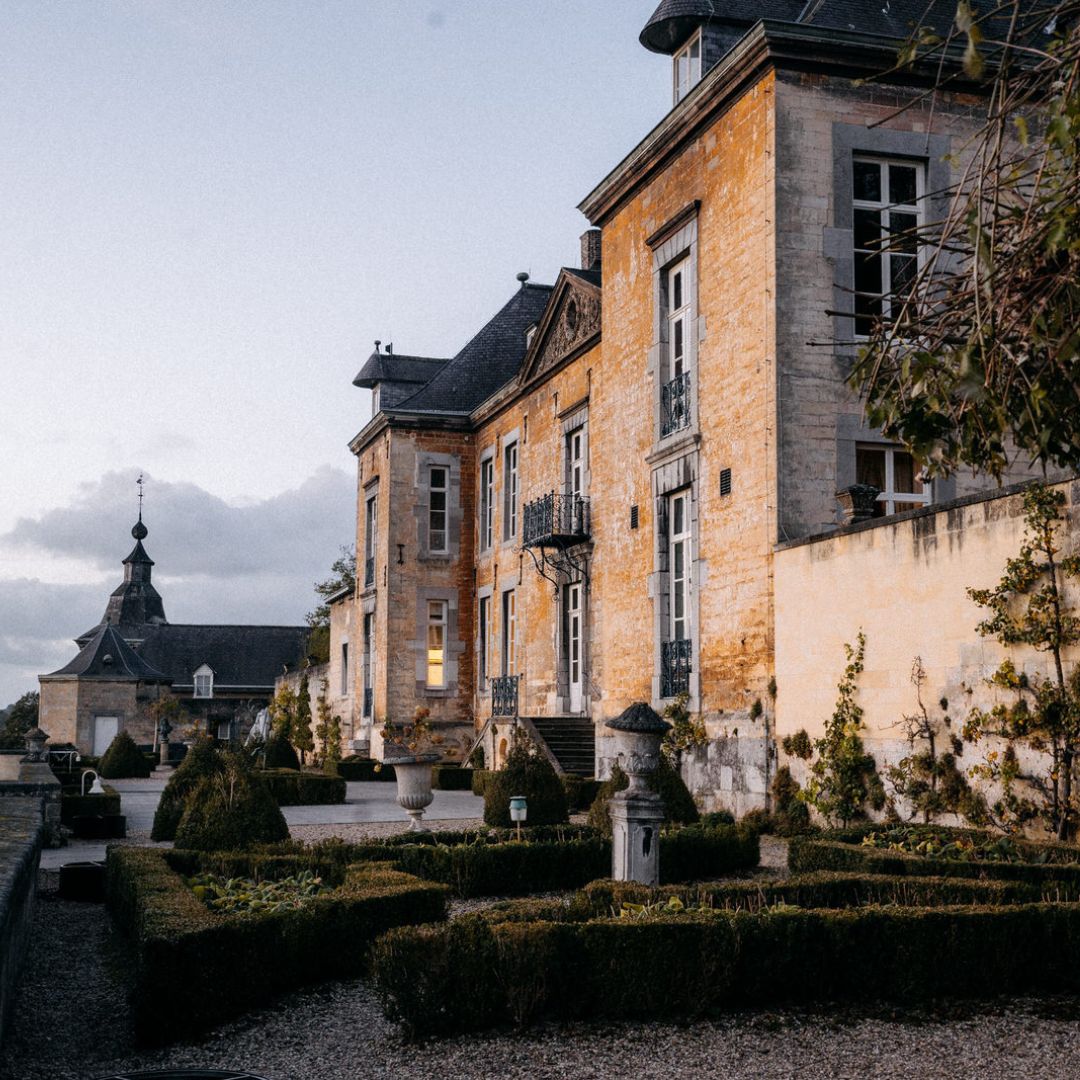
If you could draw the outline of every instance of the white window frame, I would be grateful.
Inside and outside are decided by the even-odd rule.
[[[673,57],[673,105],[677,105],[701,79],[702,71],[702,36],[699,29]]]
[[[494,529],[494,456],[488,456],[480,461],[480,471],[479,484],[480,488],[479,509],[479,547],[481,551],[489,551],[493,545]]]
[[[923,259],[923,253],[917,246],[914,252],[890,251],[888,239],[892,213],[914,215],[916,229],[921,229],[925,223],[926,203],[926,162],[915,159],[902,159],[855,153],[852,165],[852,188],[853,326],[856,339],[863,340],[867,337],[866,328],[859,330],[859,321],[877,318],[874,313],[857,313],[860,299],[881,301],[881,318],[888,320],[898,315],[903,302],[895,300],[893,294],[894,259],[913,259],[912,280],[916,276]],[[914,168],[916,183],[915,203],[892,203],[889,198],[891,190],[890,175],[893,168]],[[854,188],[855,171],[860,164],[874,164],[880,168],[880,198],[876,200],[856,198]],[[859,211],[876,212],[881,241],[877,248],[858,247],[856,220]],[[858,289],[857,277],[860,261],[874,257],[879,258],[882,290],[880,294]]]
[[[214,695],[214,672],[208,665],[203,664],[193,672],[193,698],[202,699],[212,699]]]
[[[884,505],[884,515],[888,516],[908,510],[933,504],[933,486],[931,482],[918,481],[919,471],[919,462],[903,446],[880,443],[856,443],[856,456],[860,451],[867,452],[883,453],[885,458],[885,487],[877,497],[877,502]],[[895,455],[903,453],[913,457],[916,481],[922,484],[923,489],[922,493],[897,492],[896,485]]]
[[[519,496],[519,442],[515,440],[505,446],[503,456],[503,538],[506,542],[516,537],[518,520]]]
[[[478,598],[478,634],[479,640],[478,667],[478,686],[482,691],[487,689],[492,655],[492,598],[489,594]]]
[[[447,689],[447,646],[448,624],[448,600],[427,600],[426,648],[425,654],[426,674],[426,687],[430,689]],[[437,677],[433,679],[433,673],[437,670]],[[437,653],[438,659],[432,659]]]
[[[373,587],[376,582],[377,573],[374,561],[376,556],[377,538],[377,511],[378,493],[375,489],[367,497],[365,501],[365,524],[364,555],[365,559],[363,584],[365,588]],[[372,560],[372,574],[370,583],[367,579],[366,565],[368,560]]]
[[[502,647],[501,652],[502,676],[517,675],[517,630],[516,589],[505,589],[502,594]]]
[[[446,554],[449,550],[449,535],[448,531],[449,513],[450,469],[444,465],[433,465],[428,467],[428,549],[431,554]],[[435,504],[435,499],[441,495],[442,499],[442,508],[438,509]],[[436,475],[442,473],[442,484],[436,484]],[[441,515],[441,527],[436,526],[436,515]],[[435,538],[441,535],[441,542],[437,543]]]
[[[692,547],[691,496],[689,488],[670,495],[668,511],[669,549],[669,641],[692,640],[691,598],[692,590],[692,580],[691,576],[693,556]]]
[[[689,370],[689,354],[691,301],[690,292],[689,257],[684,257],[665,270],[665,290],[667,333],[667,368],[665,382],[669,382]]]
[[[364,694],[361,703],[361,714],[363,718],[370,718],[373,714],[373,699],[366,709],[367,690],[373,691],[374,684],[375,648],[375,612],[366,612],[363,617],[364,634],[363,647],[364,651],[363,664],[363,686]]]

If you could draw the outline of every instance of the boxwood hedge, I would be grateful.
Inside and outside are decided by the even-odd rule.
[[[117,790],[109,785],[103,785],[104,794],[85,794],[63,792],[61,800],[61,824],[70,825],[75,817],[92,816],[112,816],[119,815],[121,811],[121,798]]]
[[[322,774],[281,769],[277,770],[268,769],[258,771],[266,782],[278,806],[343,804],[346,799],[346,781],[341,777]]]
[[[224,873],[227,866],[248,874],[257,867],[264,875],[285,876],[303,868],[297,860],[278,857],[271,866],[264,857],[248,855],[209,855],[115,846],[108,850],[106,878],[107,903],[117,925],[132,940],[135,964],[130,990],[135,1035],[143,1042],[163,1043],[194,1034],[306,982],[357,974],[364,966],[371,942],[386,929],[412,922],[431,922],[445,917],[445,888],[384,866],[361,866],[340,871],[327,866],[334,888],[313,898],[299,909],[254,914],[222,915],[213,912],[194,896],[181,875],[205,870]]]

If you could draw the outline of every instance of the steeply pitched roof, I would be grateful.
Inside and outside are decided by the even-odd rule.
[[[423,385],[430,381],[449,360],[442,358],[433,358],[386,353],[376,350],[369,357],[353,381],[353,385],[369,389],[382,382],[410,383]]]
[[[304,626],[206,625],[162,624],[142,628],[142,643],[138,649],[142,658],[168,674],[177,688],[193,685],[193,673],[204,663],[214,671],[215,687],[238,687],[267,690],[272,689],[275,679],[287,667],[294,670],[304,654],[309,628]]]
[[[525,330],[540,318],[551,294],[552,286],[524,282],[502,309],[419,391],[384,412],[466,414],[516,376],[525,353]]]
[[[169,682],[170,678],[131,647],[117,628],[109,623],[103,623],[70,663],[50,675],[57,676],[78,676],[88,678],[94,677],[119,681],[136,680],[156,682]]]

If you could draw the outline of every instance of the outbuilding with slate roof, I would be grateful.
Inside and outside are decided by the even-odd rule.
[[[155,703],[171,697],[179,701],[191,724],[222,738],[238,738],[272,696],[276,677],[303,662],[309,630],[307,626],[211,625],[170,624],[166,617],[163,602],[152,581],[153,562],[142,545],[148,534],[141,513],[132,531],[136,546],[123,561],[125,579],[110,596],[101,623],[75,639],[80,652],[63,668],[40,677],[40,723],[54,743],[71,743],[84,753],[101,754],[118,731],[128,731],[139,745],[152,746],[156,742]]]

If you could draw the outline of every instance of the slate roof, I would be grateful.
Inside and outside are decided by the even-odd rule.
[[[656,52],[673,53],[699,24],[708,21],[749,27],[761,19],[848,30],[894,38],[907,38],[915,26],[924,25],[944,34],[952,26],[956,11],[956,0],[662,0],[638,38],[646,48]],[[974,0],[973,7],[984,10],[997,0]]]
[[[428,383],[449,361],[445,358],[434,358],[386,353],[377,350],[371,354],[353,381],[353,385],[370,389],[380,382],[412,383],[422,385]]]
[[[133,649],[125,640],[118,628],[108,623],[102,623],[72,661],[51,676],[78,676],[86,678],[97,677],[112,681],[135,680],[158,682],[169,682],[169,677]]]
[[[214,689],[232,687],[272,690],[275,678],[287,668],[294,670],[304,655],[309,629],[305,626],[211,625],[160,624],[138,628],[142,642],[138,652],[144,660],[168,674],[176,688],[192,686],[194,671],[205,663],[214,671]]]
[[[552,292],[552,286],[524,282],[502,309],[420,390],[384,412],[431,413],[466,415],[498,389],[516,376],[526,351],[525,330],[540,319]]]

